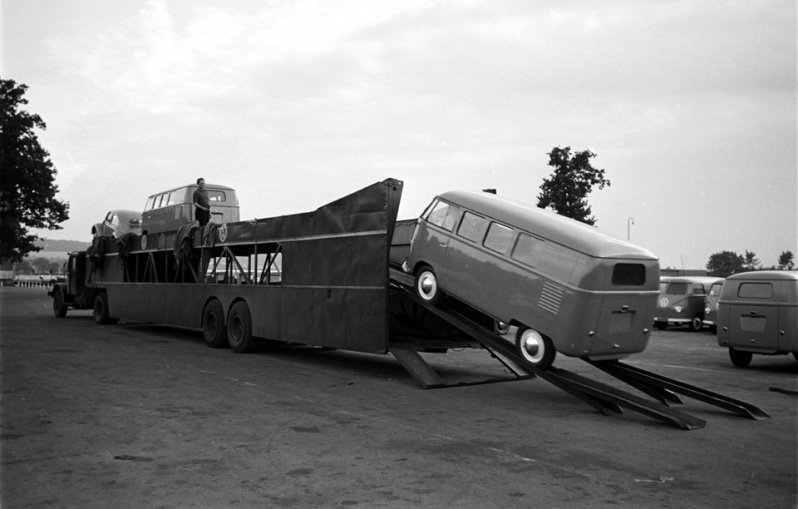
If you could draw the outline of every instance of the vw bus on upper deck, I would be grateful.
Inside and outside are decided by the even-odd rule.
[[[142,230],[149,234],[167,231],[176,231],[184,224],[195,220],[194,216],[193,193],[198,188],[197,184],[190,184],[185,186],[172,189],[154,194],[148,197],[143,214]],[[205,189],[208,195],[211,207],[211,216],[210,221],[219,224],[239,221],[239,206],[237,194],[233,188],[215,184],[206,184]]]
[[[415,292],[423,301],[438,305],[444,292],[488,315],[500,323],[517,326],[516,347],[526,362],[542,369],[550,366],[557,351],[566,355],[597,360],[623,357],[645,350],[658,291],[659,265],[657,258],[647,250],[602,234],[592,227],[539,208],[502,199],[492,194],[454,191],[437,196],[418,220],[404,269],[415,276]]]
[[[733,364],[738,367],[745,367],[750,364],[753,354],[775,355],[792,353],[798,361],[798,271],[755,271],[736,274],[728,277],[721,291],[718,307],[718,320],[717,341],[720,346],[728,347],[729,355]]]

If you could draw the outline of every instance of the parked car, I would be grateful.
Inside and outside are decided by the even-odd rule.
[[[712,333],[716,333],[717,329],[717,309],[721,291],[724,281],[717,281],[712,284],[706,297],[706,303],[703,321],[704,325],[707,325]]]
[[[736,367],[745,367],[750,364],[753,354],[771,355],[792,353],[798,361],[798,271],[755,271],[732,275],[726,279],[720,295],[718,314],[718,344],[728,348],[730,359]]]
[[[181,226],[194,220],[193,192],[198,188],[197,183],[184,186],[156,193],[148,197],[143,215],[143,231],[148,234],[158,233],[168,231],[177,231]],[[211,207],[211,216],[210,221],[219,224],[239,221],[239,204],[236,192],[233,188],[215,184],[206,184],[205,189],[208,195]]]
[[[496,333],[502,333],[509,326],[516,327],[516,348],[526,363],[543,370],[551,365],[557,352],[570,356],[598,360],[622,358],[646,349],[657,296],[659,265],[657,257],[644,249],[602,234],[593,227],[533,206],[518,203],[487,193],[452,191],[437,196],[417,221],[404,269],[415,276],[415,292],[420,299],[432,305],[445,305],[444,296],[453,297],[497,322]]]
[[[108,237],[119,238],[128,233],[134,233],[140,235],[142,230],[142,213],[139,211],[125,210],[111,210],[106,215],[103,221],[92,226],[91,232],[94,237]]]
[[[670,277],[666,276],[660,278],[660,290],[654,322],[655,328],[664,329],[669,325],[687,325],[693,332],[702,330],[706,304],[706,298],[708,291],[712,284],[723,279],[722,278],[701,276],[688,276]]]

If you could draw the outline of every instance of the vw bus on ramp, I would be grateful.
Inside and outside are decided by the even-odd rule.
[[[643,351],[647,345],[659,288],[659,261],[650,251],[602,234],[593,227],[536,207],[507,200],[488,193],[453,191],[438,195],[422,214],[417,223],[404,269],[415,276],[415,291],[419,298],[434,305],[441,305],[444,294],[454,297],[503,324],[517,327],[516,347],[526,362],[541,369],[551,366],[556,353],[594,360],[616,359]]]

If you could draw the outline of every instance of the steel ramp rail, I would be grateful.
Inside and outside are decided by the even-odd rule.
[[[692,398],[733,412],[755,420],[765,419],[771,417],[766,413],[754,405],[720,394],[716,393],[650,372],[616,360],[614,361],[586,361],[594,366],[622,381],[643,390],[644,387],[655,390],[660,389],[676,392]]]
[[[596,409],[604,415],[621,414],[623,408],[638,412],[687,430],[705,427],[706,421],[671,408],[659,402],[647,400],[635,395],[562,369],[551,367],[545,371],[524,362],[520,355],[510,343],[500,337],[493,334],[469,318],[453,310],[434,307],[418,299],[414,292],[402,283],[402,279],[392,277],[395,289],[402,292],[416,303],[472,338],[486,349],[504,357],[550,383],[576,397]]]

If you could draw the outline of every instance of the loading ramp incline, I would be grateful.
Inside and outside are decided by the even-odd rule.
[[[685,430],[700,429],[706,425],[706,421],[671,407],[683,403],[676,393],[716,406],[752,419],[764,419],[770,416],[754,405],[634,367],[616,360],[606,361],[586,361],[593,366],[655,399],[648,399],[570,371],[552,366],[545,370],[540,369],[525,362],[512,344],[474,319],[473,315],[451,307],[435,307],[420,300],[412,289],[413,284],[412,277],[391,266],[390,271],[390,286],[395,295],[450,325],[472,344],[486,350],[509,369],[512,374],[507,380],[519,380],[537,377],[543,379],[588,404],[605,415],[622,414],[624,409],[640,413]],[[432,344],[422,340],[418,343],[394,340],[393,335],[389,350],[405,369],[425,388],[437,388],[463,384],[445,385],[434,371],[415,350],[429,348]],[[487,380],[479,383],[503,380]]]

